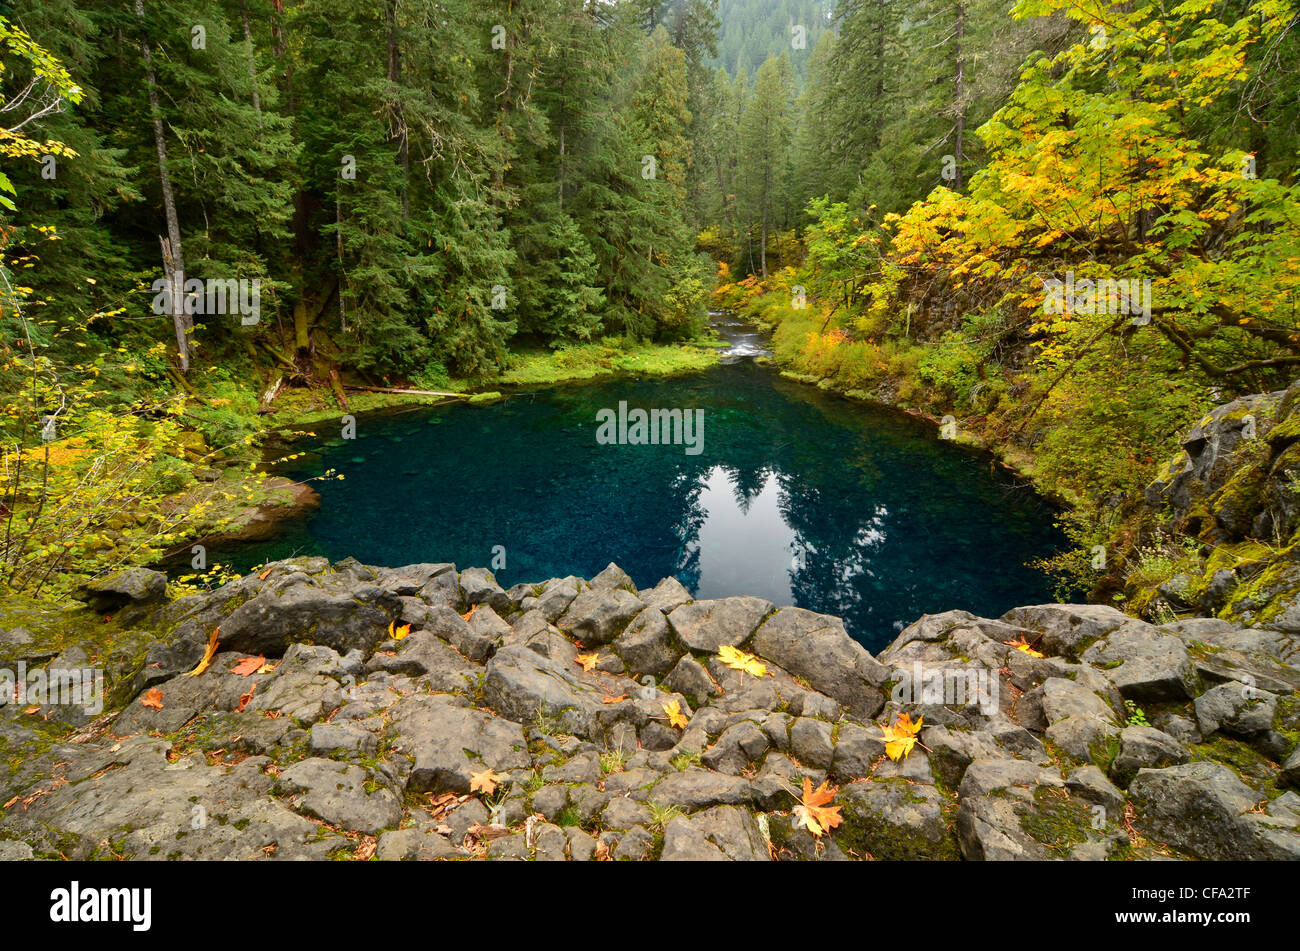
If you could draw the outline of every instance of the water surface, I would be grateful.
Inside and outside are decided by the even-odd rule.
[[[456,405],[359,418],[356,439],[319,442],[291,474],[302,479],[333,467],[346,479],[319,483],[321,510],[277,539],[224,553],[219,559],[245,570],[267,559],[310,553],[386,566],[433,560],[488,567],[504,548],[505,566],[495,572],[503,585],[573,574],[589,578],[614,560],[643,588],[674,574],[700,599],[747,593],[844,617],[852,636],[875,651],[920,614],[958,608],[993,617],[1014,606],[1051,599],[1047,581],[1027,564],[1062,545],[1049,506],[978,455],[937,439],[933,428],[905,416],[844,401],[744,359],[701,374],[666,380],[622,381],[525,392],[488,406]],[[703,451],[691,456],[683,445],[601,445],[596,440],[598,410],[630,407],[704,409]]]

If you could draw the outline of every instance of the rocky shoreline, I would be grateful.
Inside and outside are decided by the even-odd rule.
[[[1094,605],[1038,605],[987,620],[959,611],[922,617],[875,657],[851,639],[838,619],[745,596],[696,602],[675,579],[641,591],[614,564],[589,581],[572,577],[502,589],[486,570],[431,563],[391,569],[308,558],[278,562],[212,592],[167,602],[162,576],[134,568],[86,594],[128,637],[107,670],[105,713],[54,701],[0,706],[0,857],[8,859],[372,858],[385,859],[1300,859],[1300,641],[1295,632],[1200,619],[1158,626]],[[87,662],[93,649],[63,642],[56,656],[10,615],[0,622],[0,668],[70,669]],[[840,821],[815,830],[800,818],[804,790],[826,782]],[[902,713],[923,724],[909,753],[891,758],[885,746]]]

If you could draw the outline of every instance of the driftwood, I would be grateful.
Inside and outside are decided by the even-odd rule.
[[[346,389],[404,395],[434,396],[452,398],[467,398],[469,394],[447,392],[372,386],[350,384],[343,387]]]

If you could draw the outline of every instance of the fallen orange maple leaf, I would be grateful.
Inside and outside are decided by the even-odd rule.
[[[231,673],[242,677],[249,676],[260,671],[265,664],[265,657],[261,655],[254,657],[247,657],[240,661],[232,668]]]
[[[577,654],[574,660],[585,672],[590,672],[598,662],[598,653],[593,653],[584,654]]]
[[[837,788],[829,785],[829,780],[824,781],[814,790],[809,777],[804,776],[802,801],[795,806],[793,811],[796,817],[796,826],[803,826],[815,836],[819,837],[841,824],[840,806],[829,806],[837,792]]]
[[[152,688],[145,692],[141,699],[142,706],[159,711],[163,709],[162,698],[163,700],[163,692],[158,688]]]
[[[244,712],[251,700],[257,685],[255,681],[246,693],[241,695],[239,702],[235,709],[235,712]]]
[[[1044,654],[1034,649],[1030,643],[1026,642],[1023,635],[1014,641],[1003,641],[1005,645],[1013,647],[1032,657],[1043,658]]]

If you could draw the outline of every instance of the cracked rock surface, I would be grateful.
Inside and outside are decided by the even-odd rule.
[[[989,620],[958,611],[920,618],[875,657],[850,637],[839,619],[746,596],[696,602],[674,578],[642,591],[614,564],[589,581],[571,577],[503,589],[488,571],[437,563],[384,568],[307,557],[277,563],[211,592],[166,602],[157,579],[134,572],[110,592],[129,601],[113,618],[114,652],[104,652],[92,612],[41,621],[16,609],[0,611],[0,668],[91,664],[105,671],[105,710],[95,715],[50,702],[0,705],[0,859],[70,859],[691,860],[1300,858],[1300,672],[1292,633],[1216,622],[1153,625],[1099,605],[1036,605]],[[792,812],[805,779],[834,784],[843,822],[829,834],[814,837]],[[902,713],[924,720],[918,743],[904,760],[888,758],[882,728]],[[725,646],[756,655],[768,669],[763,678],[726,666],[717,652]],[[220,646],[206,669],[192,677],[214,629]],[[242,660],[261,656],[247,677],[231,672]]]

